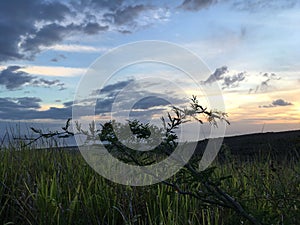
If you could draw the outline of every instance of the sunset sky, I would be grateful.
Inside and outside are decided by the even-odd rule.
[[[72,116],[72,105],[77,86],[91,64],[102,55],[119,46],[133,42],[147,40],[159,40],[173,43],[188,49],[203,60],[220,86],[231,125],[227,129],[226,135],[260,132],[300,129],[300,21],[300,4],[298,0],[187,0],[165,1],[131,1],[119,0],[111,1],[81,0],[47,1],[33,0],[21,1],[0,1],[0,125],[2,129],[8,124],[19,122],[23,124],[39,124],[43,127],[53,127],[63,124],[66,119]],[[180,82],[184,83],[179,72],[171,68],[153,64],[145,66],[135,66],[122,70],[118,77],[102,88],[105,92],[98,101],[102,108],[99,112],[103,117],[110,110],[110,106],[115,97],[115,92],[123,88],[142,73],[168,75]],[[142,111],[161,113],[166,102],[153,98],[140,104]],[[178,105],[183,103],[177,94],[172,93]],[[192,94],[188,84],[184,88],[187,95]],[[209,83],[209,77],[198,82]],[[137,88],[137,92],[145,91]]]

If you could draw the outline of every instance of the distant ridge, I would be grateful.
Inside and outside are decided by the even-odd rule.
[[[223,148],[225,147],[230,150],[231,154],[247,155],[256,154],[257,152],[268,153],[268,152],[276,154],[285,154],[288,152],[296,150],[300,153],[300,130],[295,130],[291,131],[273,132],[257,133],[247,134],[234,136],[224,137],[223,144]],[[208,139],[201,141],[199,141],[197,145],[196,152],[202,152],[206,145],[208,141]]]
[[[229,152],[234,155],[246,156],[253,155],[259,153],[269,153],[281,155],[285,155],[290,152],[298,151],[300,155],[300,130],[295,130],[293,131],[271,132],[259,133],[255,133],[239,135],[224,137],[221,151],[226,148],[231,151]],[[211,140],[213,141],[219,138],[212,138],[198,141],[196,149],[194,154],[200,154],[204,151],[208,141]],[[59,148],[73,152],[79,150],[77,146],[68,146]]]

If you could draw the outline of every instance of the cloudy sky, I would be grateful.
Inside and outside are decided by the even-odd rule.
[[[121,45],[142,40],[159,40],[174,43],[191,51],[204,61],[211,72],[206,79],[197,81],[203,85],[211,85],[214,81],[220,86],[231,125],[227,130],[227,135],[255,132],[300,129],[300,105],[299,101],[300,91],[300,49],[300,4],[298,0],[180,0],[170,1],[78,0],[50,1],[31,0],[23,1],[0,1],[0,123],[2,127],[9,122],[39,123],[46,127],[52,124],[60,124],[72,115],[72,106],[77,87],[91,64],[102,55]],[[160,83],[146,82],[142,85],[136,85],[132,95],[138,96],[142,94],[150,96],[134,105],[131,116],[140,115],[148,117],[160,115],[169,103],[183,104],[186,98],[181,97],[194,94],[188,83],[184,84],[181,71],[162,65],[148,64],[124,68],[117,77],[98,89],[90,90],[90,96],[97,96],[96,105],[96,112],[103,117],[112,110],[112,104],[121,90],[137,79],[143,73],[145,77],[154,73],[173,78],[178,85],[181,81],[184,94],[165,87]],[[169,97],[168,101],[154,95],[159,90],[164,90],[162,94]],[[146,89],[147,85],[153,89]]]

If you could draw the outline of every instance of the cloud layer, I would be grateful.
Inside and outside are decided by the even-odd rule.
[[[62,108],[52,107],[47,110],[42,111],[38,109],[42,108],[41,107],[40,103],[43,101],[39,98],[33,97],[24,97],[20,98],[0,98],[1,109],[0,110],[0,119],[16,120],[49,119],[60,119],[64,120],[72,116],[72,109],[70,105],[66,105]]]
[[[21,89],[25,86],[29,85],[39,87],[59,87],[59,90],[63,90],[65,87],[64,88],[64,83],[60,82],[61,81],[57,79],[55,80],[49,80],[41,78],[39,79],[23,71],[19,70],[23,68],[19,66],[8,66],[7,68],[1,71],[0,72],[0,86],[4,86],[7,90],[13,91],[11,90]]]
[[[267,105],[264,105],[258,107],[260,108],[270,108],[283,106],[287,106],[294,105],[290,102],[288,102],[282,99],[276,99],[278,100],[274,100],[271,104]]]
[[[86,99],[81,102],[77,102],[73,103],[73,101],[64,102],[62,107],[51,107],[46,110],[42,110],[42,99],[34,97],[10,98],[0,98],[0,119],[19,120],[46,119],[66,119],[72,116],[72,107],[76,107],[76,109],[82,113],[82,116],[95,116],[88,114],[90,108],[95,104],[95,115],[101,115],[111,112],[118,116],[137,116],[149,119],[155,114],[159,114],[163,112],[166,107],[170,106],[170,102],[154,95],[155,93],[139,90],[138,88],[129,93],[124,93],[127,97],[119,102],[115,102],[117,97],[121,90],[134,81],[129,79],[104,86],[101,90],[96,90],[91,93],[90,99]],[[121,111],[113,112],[112,109],[113,104],[127,104],[133,96],[132,95],[138,96],[141,100],[134,104],[130,112]],[[171,99],[172,103],[183,103],[182,99],[174,97],[169,99]]]
[[[0,36],[0,62],[12,60],[33,59],[41,50],[55,45],[75,35],[94,35],[102,32],[115,31],[123,33],[130,33],[139,29],[159,22],[168,20],[170,13],[179,9],[191,11],[197,11],[211,6],[220,2],[226,2],[234,8],[240,10],[246,10],[255,11],[261,8],[288,8],[297,4],[297,0],[288,0],[284,1],[280,0],[269,1],[265,0],[228,0],[224,1],[218,0],[183,0],[179,5],[175,6],[165,0],[160,3],[147,1],[132,2],[123,0],[105,1],[88,0],[84,1],[79,0],[55,1],[29,0],[24,1],[13,0],[9,1],[0,1],[0,30],[1,34],[6,34]]]
[[[70,37],[77,34],[86,35],[94,35],[103,32],[115,30],[122,32],[130,32],[136,29],[140,26],[146,26],[150,24],[166,18],[166,13],[167,9],[163,9],[149,5],[145,3],[137,5],[126,5],[126,1],[119,0],[117,1],[96,1],[92,0],[82,1],[47,1],[33,0],[21,1],[13,0],[11,1],[0,1],[0,30],[1,34],[6,34],[0,36],[0,62],[10,61],[8,60],[32,59],[43,49],[57,44]]]
[[[221,67],[216,69],[215,72],[208,77],[207,80],[203,81],[202,84],[206,84],[204,85],[210,84],[216,81],[220,81],[222,86],[222,89],[225,89],[238,87],[240,82],[244,80],[246,76],[246,72],[242,72],[235,74],[230,75],[229,72],[228,68],[227,66],[223,66]]]
[[[218,0],[184,0],[182,4],[178,7],[186,10],[193,11],[197,11],[207,7],[218,2]]]

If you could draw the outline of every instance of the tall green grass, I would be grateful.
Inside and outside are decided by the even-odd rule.
[[[79,152],[75,152],[54,148],[46,150],[33,149],[28,147],[21,149],[11,147],[0,151],[0,221],[4,224],[150,224],[186,225],[191,224],[215,225],[228,224],[250,224],[233,211],[227,208],[206,205],[198,200],[186,195],[179,194],[170,187],[160,184],[144,187],[134,187],[118,185],[103,178],[90,168]],[[215,162],[216,169],[214,173],[215,178],[232,174],[232,178],[224,180],[221,187],[238,199],[249,212],[265,224],[300,224],[300,165],[298,160],[286,159],[282,161],[272,161],[271,157],[263,160],[259,158],[249,161],[243,161],[233,158],[222,163]],[[187,185],[183,188],[195,188]]]

